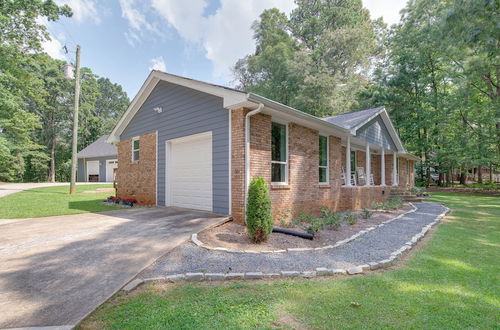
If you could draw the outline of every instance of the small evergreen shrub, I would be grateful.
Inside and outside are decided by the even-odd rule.
[[[271,209],[271,200],[270,200],[268,187],[265,181],[262,177],[255,177],[249,185],[248,194],[246,217],[247,232],[250,238],[253,242],[258,243],[266,241],[272,232],[273,225]]]

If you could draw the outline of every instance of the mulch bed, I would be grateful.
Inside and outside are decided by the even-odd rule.
[[[255,244],[250,241],[246,232],[246,227],[238,224],[232,221],[227,222],[221,225],[204,231],[198,234],[198,239],[202,242],[212,247],[220,247],[237,250],[251,250],[256,251],[277,250],[289,248],[310,248],[332,245],[339,241],[343,240],[350,237],[360,231],[373,226],[378,225],[387,220],[395,217],[412,209],[411,205],[405,204],[401,209],[385,212],[375,212],[369,219],[364,219],[359,215],[358,222],[353,225],[344,224],[337,230],[323,230],[314,236],[314,240],[303,239],[298,237],[279,233],[272,233],[268,241],[260,244]],[[288,229],[304,232],[301,228],[292,227]]]

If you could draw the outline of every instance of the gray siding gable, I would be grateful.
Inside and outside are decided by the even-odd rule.
[[[120,136],[120,141],[137,136],[157,131],[158,135],[157,148],[157,201],[158,205],[165,205],[165,168],[166,164],[165,147],[165,141],[195,134],[212,131],[212,142],[213,212],[221,214],[229,214],[229,111],[223,107],[223,98],[164,81],[160,81],[156,86]],[[162,112],[157,114],[153,109],[161,106]]]
[[[391,137],[387,128],[380,115],[378,115],[367,123],[358,129],[356,133],[356,136],[364,140],[377,145],[382,146],[393,151],[397,151],[396,145]]]

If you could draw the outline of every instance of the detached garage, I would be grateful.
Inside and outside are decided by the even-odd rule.
[[[113,182],[114,180],[118,165],[116,146],[106,142],[108,135],[104,135],[82,150],[77,155],[78,160],[77,175],[77,182]]]

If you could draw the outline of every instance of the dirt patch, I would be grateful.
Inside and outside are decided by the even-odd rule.
[[[332,245],[339,241],[343,240],[350,237],[360,231],[370,227],[378,225],[385,221],[393,218],[412,209],[411,205],[406,205],[398,210],[387,212],[376,212],[368,219],[363,219],[360,215],[358,221],[355,225],[342,224],[338,230],[323,230],[316,235],[313,241],[294,236],[277,233],[272,233],[268,241],[260,244],[255,244],[250,241],[246,232],[246,227],[231,221],[221,225],[204,231],[198,234],[198,239],[202,242],[212,247],[221,247],[238,250],[251,250],[255,251],[276,250],[291,248],[310,248]],[[296,231],[305,232],[300,228],[289,228]]]
[[[307,329],[304,325],[297,320],[295,316],[281,308],[279,308],[276,312],[278,316],[278,320],[274,322],[270,325],[274,328],[281,328],[285,327],[287,329],[294,329],[298,330]]]

